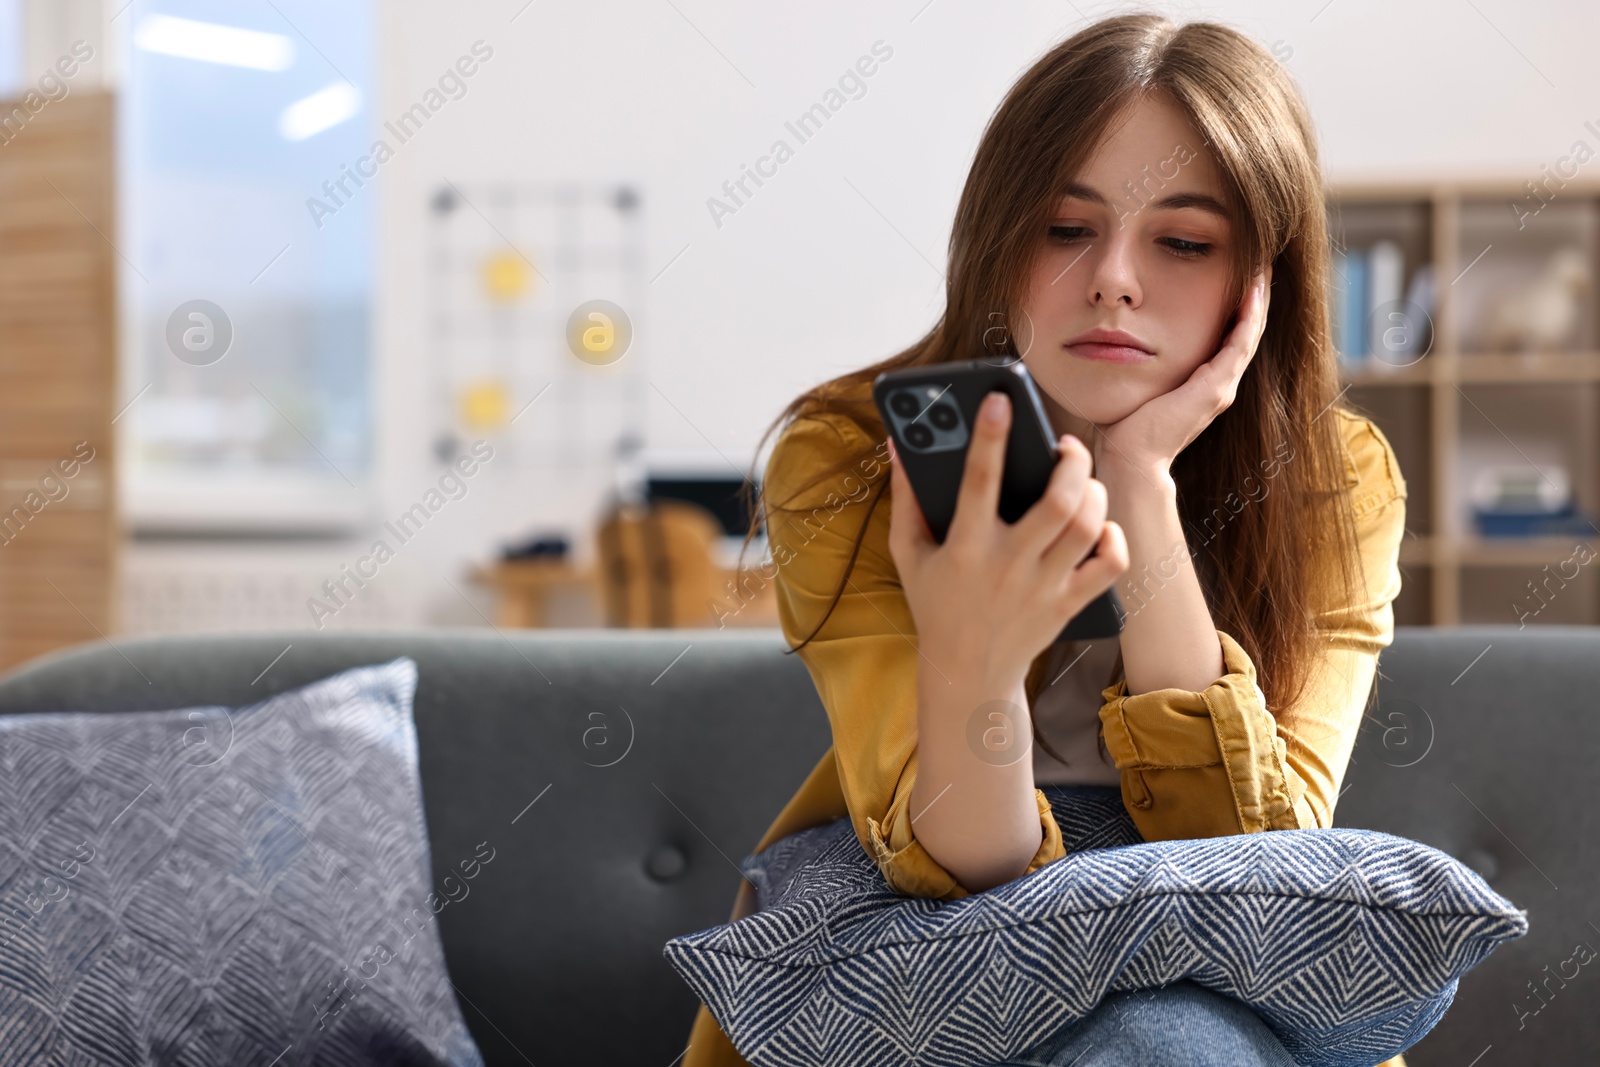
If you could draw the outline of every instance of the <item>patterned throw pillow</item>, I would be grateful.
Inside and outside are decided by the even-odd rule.
[[[417,664],[404,656],[386,664],[353,669],[238,710],[210,707],[151,712],[0,715],[0,1064],[203,1065],[481,1067],[482,1061],[455,1002],[433,916],[441,905],[433,893],[412,712]]]
[[[1158,987],[1187,978],[1252,1006],[1302,1066],[1341,1067],[1378,1063],[1415,1043],[1444,1015],[1461,976],[1498,945],[1526,933],[1527,916],[1493,891],[1476,873],[1438,850],[1382,832],[1339,828],[1266,832],[1205,839],[1143,843],[1114,786],[1047,787],[1069,855],[1001,886],[950,903],[904,896],[889,888],[844,819],[785,837],[742,863],[762,908],[755,915],[667,941],[663,954],[703,1001],[744,1058],[763,1067],[866,1067],[913,1062],[931,1067],[972,1067],[1013,1057],[1090,1012],[1107,993]]]

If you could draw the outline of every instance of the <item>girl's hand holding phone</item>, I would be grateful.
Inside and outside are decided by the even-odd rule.
[[[1012,408],[1008,397],[999,391],[988,394],[973,428],[951,526],[942,545],[933,538],[891,441],[891,527],[888,541],[917,629],[921,651],[936,668],[978,672],[984,683],[1010,686],[1020,683],[1035,656],[1054,641],[1066,625],[1128,569],[1128,552],[1122,529],[1108,520],[1106,487],[1090,475],[1090,453],[1076,437],[1064,435],[1047,490],[1013,525],[999,516],[999,496]]]

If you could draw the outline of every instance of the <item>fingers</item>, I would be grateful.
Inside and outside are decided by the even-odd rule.
[[[1065,581],[1069,574],[1081,564],[1088,553],[1100,540],[1107,522],[1108,500],[1104,484],[1094,479],[1088,479],[1084,485],[1081,502],[1072,515],[1062,528],[1058,537],[1046,547],[1040,559],[1040,579],[1042,584],[1054,587]]]
[[[1265,319],[1263,276],[1258,273],[1252,280],[1241,302],[1235,323],[1224,343],[1224,347],[1247,352],[1252,351],[1255,341],[1259,338]]]
[[[1264,333],[1270,299],[1271,271],[1270,263],[1258,277],[1259,288],[1256,294],[1256,306],[1254,311],[1255,323],[1254,340],[1251,346],[1252,354]]]
[[[1101,526],[1099,535],[1092,546],[1094,553],[1060,577],[1052,579],[1053,584],[1046,587],[1058,591],[1057,595],[1070,613],[1064,623],[1112,586],[1129,569],[1129,555],[1124,533],[1119,524],[1108,520]]]
[[[1129,553],[1124,533],[1118,522],[1107,520],[1095,545],[1096,553],[1074,571],[1071,579],[1076,587],[1088,592],[1086,600],[1098,595],[1113,584],[1117,578],[1126,572],[1130,566]]]
[[[1011,421],[1010,398],[1002,392],[996,391],[988,394],[979,408],[979,413],[968,448],[956,505],[947,540],[962,542],[974,539],[996,523],[1005,452]]]
[[[1215,391],[1222,409],[1230,405],[1239,380],[1254,355],[1265,330],[1270,280],[1270,266],[1255,276],[1242,301],[1236,322],[1214,358],[1197,368],[1197,375],[1204,377]]]
[[[1270,295],[1270,278],[1271,270],[1270,265],[1256,274],[1245,300],[1245,311],[1241,316],[1241,324],[1248,323],[1245,334],[1250,340],[1246,352],[1252,355],[1264,332]]]
[[[1012,543],[1016,554],[1022,558],[1033,559],[1040,557],[1055,540],[1078,511],[1083,499],[1091,468],[1091,457],[1088,449],[1077,437],[1063,434],[1059,446],[1059,456],[1045,491],[1012,528]]]
[[[907,554],[933,544],[932,534],[903,467],[892,439],[889,439],[889,446],[891,461],[891,525],[888,539],[892,555],[898,560],[910,558]]]

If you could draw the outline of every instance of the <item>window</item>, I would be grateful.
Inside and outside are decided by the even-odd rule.
[[[0,98],[9,98],[17,94],[24,80],[21,70],[22,64],[21,0],[0,0]]]
[[[121,295],[126,339],[122,388],[123,512],[135,530],[342,530],[366,518],[373,443],[369,348],[375,187],[349,175],[374,139],[373,27],[368,3],[279,0],[261,6],[178,0],[143,0],[119,20],[124,75],[119,110]]]

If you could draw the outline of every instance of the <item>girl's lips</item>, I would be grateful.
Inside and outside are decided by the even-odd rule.
[[[1082,358],[1107,362],[1128,364],[1144,362],[1156,358],[1153,354],[1140,349],[1127,346],[1099,343],[1081,343],[1066,346],[1070,353]]]

